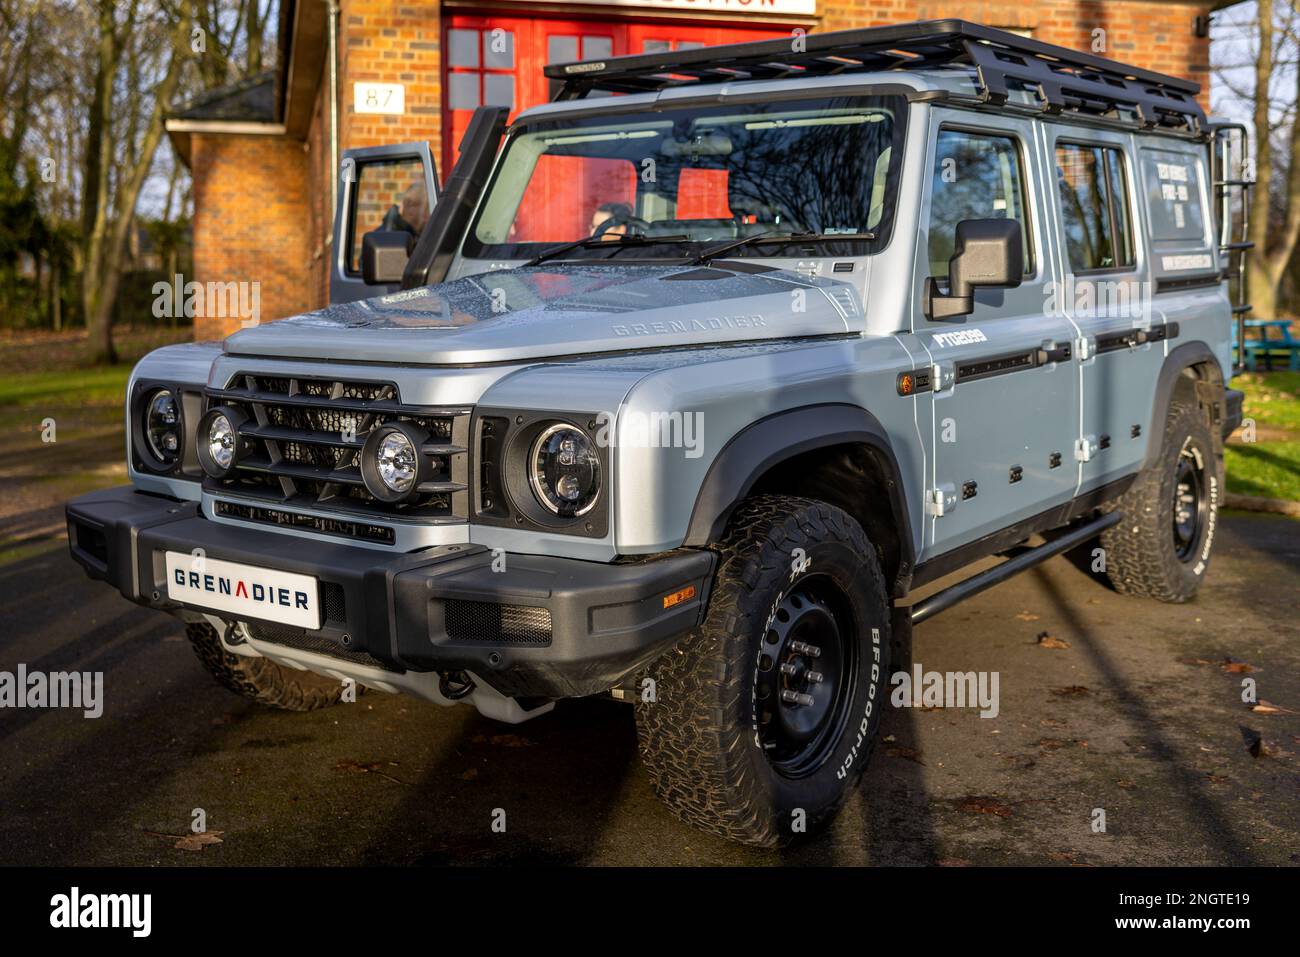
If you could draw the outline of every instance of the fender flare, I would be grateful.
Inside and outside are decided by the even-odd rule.
[[[709,468],[697,496],[688,527],[685,546],[703,547],[720,538],[735,507],[745,498],[761,476],[779,463],[815,449],[847,444],[868,445],[883,466],[890,485],[889,506],[899,536],[900,558],[898,577],[907,581],[914,567],[915,553],[906,495],[898,463],[887,432],[873,414],[858,406],[847,404],[818,404],[777,412],[748,425],[726,443]]]
[[[1141,465],[1142,470],[1153,466],[1160,453],[1159,437],[1163,435],[1164,426],[1178,379],[1186,369],[1194,365],[1211,364],[1221,383],[1226,383],[1219,362],[1206,343],[1197,340],[1179,346],[1167,355],[1158,375],[1146,454]],[[1226,391],[1219,401],[1218,420],[1226,411]]]

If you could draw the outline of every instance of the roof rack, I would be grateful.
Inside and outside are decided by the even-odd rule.
[[[1088,115],[1143,129],[1163,129],[1201,135],[1205,114],[1196,99],[1199,84],[958,19],[942,19],[801,36],[797,45],[787,38],[545,66],[544,73],[552,82],[555,100],[580,99],[593,92],[638,93],[696,84],[751,81],[950,66],[973,67],[980,90],[979,101],[997,106],[1007,103],[1011,93],[1026,89],[1036,94],[1044,113]]]

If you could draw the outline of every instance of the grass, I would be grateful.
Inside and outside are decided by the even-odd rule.
[[[1243,427],[1230,440],[1226,450],[1227,487],[1230,493],[1296,501],[1300,501],[1300,373],[1286,371],[1244,373],[1232,380],[1232,386],[1244,392]]]
[[[87,491],[126,482],[123,405],[126,385],[134,363],[143,354],[169,342],[189,339],[185,331],[152,328],[143,330],[121,330],[117,339],[122,361],[112,366],[94,366],[89,363],[90,347],[83,333],[0,333],[0,566],[30,556],[58,538],[62,528],[61,504],[69,498]],[[54,442],[45,441],[45,420],[54,420]]]

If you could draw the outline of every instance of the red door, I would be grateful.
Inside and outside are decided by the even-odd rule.
[[[652,21],[563,20],[501,15],[454,15],[443,19],[443,153],[441,171],[445,178],[454,164],[460,143],[474,109],[481,105],[508,105],[514,116],[518,111],[549,100],[549,85],[541,69],[546,64],[698,47],[710,45],[789,36],[789,29],[776,26],[750,27],[718,26]]]

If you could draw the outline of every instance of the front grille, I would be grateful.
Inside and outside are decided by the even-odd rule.
[[[248,626],[253,639],[304,651],[312,652],[355,664],[367,666],[395,672],[400,670],[377,659],[365,652],[357,651],[348,651],[329,639],[293,627],[260,624]]]
[[[445,627],[448,638],[454,641],[485,642],[513,645],[550,645],[552,625],[550,610],[543,607],[508,605],[448,598],[445,602]]]
[[[206,389],[206,408],[225,404],[239,409],[249,417],[239,430],[250,451],[240,460],[235,475],[226,479],[205,478],[205,488],[271,504],[344,512],[361,518],[404,517],[435,522],[462,522],[468,520],[468,452],[469,410],[408,406],[401,403],[395,384],[387,383],[240,373],[234,376],[225,389]],[[433,476],[420,486],[416,500],[393,505],[376,500],[365,487],[359,465],[360,452],[371,430],[393,421],[410,422],[429,433],[421,453],[434,461]],[[351,530],[322,531],[384,541],[373,526],[360,525]],[[255,520],[294,525],[295,520],[282,513],[255,516]]]

